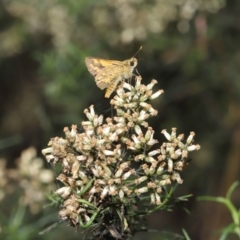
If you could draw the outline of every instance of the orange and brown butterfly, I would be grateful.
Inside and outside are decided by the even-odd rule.
[[[112,93],[116,88],[119,82],[125,79],[129,79],[133,76],[133,72],[138,63],[137,59],[133,57],[129,59],[124,61],[112,60],[108,60],[99,58],[91,57],[86,57],[85,60],[86,65],[90,73],[94,76],[97,86],[102,90],[106,88],[107,88],[105,95],[106,98],[109,98]],[[140,51],[142,47],[139,48],[138,52]]]

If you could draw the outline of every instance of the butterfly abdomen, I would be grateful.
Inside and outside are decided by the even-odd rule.
[[[120,82],[122,78],[120,77],[118,78],[117,78],[113,81],[112,82],[108,87],[105,94],[105,98],[109,98],[110,96],[116,88],[119,82],[119,80]]]

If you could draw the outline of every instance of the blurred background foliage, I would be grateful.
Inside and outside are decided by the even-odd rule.
[[[92,56],[110,59],[124,60],[132,57],[142,44],[143,48],[137,57],[146,59],[139,62],[137,69],[143,78],[144,83],[148,83],[154,78],[158,80],[158,87],[166,91],[160,100],[153,103],[159,114],[152,121],[157,137],[162,139],[161,130],[177,127],[179,133],[196,132],[196,142],[201,144],[201,150],[194,154],[184,177],[184,183],[178,187],[179,194],[209,195],[216,196],[224,195],[231,184],[239,178],[240,160],[240,14],[240,0],[173,0],[169,1],[159,0],[87,0],[0,0],[0,105],[1,109],[0,122],[0,169],[1,187],[0,198],[1,226],[16,226],[23,229],[31,223],[37,223],[28,229],[29,235],[20,238],[20,234],[8,239],[37,239],[36,234],[47,224],[58,220],[56,212],[43,212],[43,195],[54,189],[53,178],[43,177],[45,181],[41,182],[40,176],[46,164],[41,155],[41,149],[45,147],[50,137],[63,136],[62,130],[64,126],[78,124],[83,120],[82,115],[84,109],[93,103],[98,114],[109,114],[110,105],[108,99],[104,99],[104,92],[97,88],[93,78],[87,71],[84,61],[85,56]],[[192,212],[189,216],[179,206],[171,213],[155,213],[147,218],[149,228],[180,233],[184,227],[192,239],[218,239],[215,231],[225,226],[231,219],[225,208],[212,203],[198,202],[194,198],[184,206]],[[39,240],[52,237],[60,239],[79,239],[79,233],[70,228],[61,226],[47,235],[39,236]],[[26,206],[27,210],[23,213],[18,210],[19,206]],[[236,191],[234,200],[239,202],[240,193]],[[32,194],[25,195],[30,185],[33,189]],[[27,150],[31,157],[22,156]],[[26,168],[23,175],[21,168]],[[35,161],[41,162],[36,165]]]

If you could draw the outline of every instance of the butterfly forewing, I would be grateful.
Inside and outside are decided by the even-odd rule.
[[[109,66],[114,66],[112,65],[119,66],[123,65],[121,61],[113,60],[107,60],[99,58],[90,57],[86,57],[85,60],[86,65],[90,73],[95,76],[96,74],[100,72],[100,70]]]

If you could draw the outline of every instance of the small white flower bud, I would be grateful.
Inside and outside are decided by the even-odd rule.
[[[172,159],[168,159],[168,172],[172,172],[173,168],[173,163]]]
[[[172,140],[176,138],[176,128],[172,128],[171,138]]]
[[[79,156],[77,156],[77,160],[79,161],[83,161],[87,159],[87,156],[81,155]]]
[[[188,151],[192,151],[199,150],[200,149],[200,145],[190,145],[192,146],[188,146],[187,149]]]
[[[119,192],[119,196],[122,201],[124,197],[124,191],[121,189]]]
[[[164,134],[164,135],[168,141],[171,141],[171,137],[170,134],[165,130],[167,129],[163,129],[161,133]]]
[[[120,169],[115,173],[114,177],[115,175],[115,179],[116,178],[122,177],[121,176],[123,172],[123,171],[124,170]]]
[[[148,156],[153,156],[160,153],[160,149],[155,149],[157,150],[154,150],[148,153]]]
[[[135,193],[139,195],[143,193],[148,192],[148,188],[147,187],[143,187],[138,189],[137,190],[136,188]]]
[[[152,100],[159,97],[163,92],[164,94],[164,91],[162,90],[158,90],[158,91],[151,95],[150,99]]]
[[[71,187],[63,187],[54,192],[57,194],[60,195],[64,198],[66,198],[71,192]]]
[[[135,170],[133,169],[132,169],[127,172],[122,176],[122,180],[126,180],[127,179],[133,174],[135,174]]]
[[[154,193],[151,193],[150,197],[151,199],[151,204],[155,205],[156,204],[155,199],[155,197]]]
[[[142,131],[140,126],[139,125],[135,125],[134,128],[135,132],[139,135],[142,134]]]
[[[123,83],[123,88],[125,88],[131,91],[133,88],[133,86],[132,86],[126,82]]]
[[[156,205],[160,205],[161,203],[161,199],[159,194],[155,193],[156,203]]]
[[[153,86],[157,83],[157,80],[153,79],[150,84],[148,84],[146,88],[148,89],[146,90],[152,90]]]
[[[107,156],[113,156],[114,154],[114,152],[109,150],[103,150],[103,153]]]
[[[139,178],[134,180],[135,183],[138,184],[139,184],[145,181],[145,179],[146,181],[148,177],[147,176],[143,176]]]
[[[100,196],[101,199],[104,199],[107,194],[108,194],[109,190],[108,186],[105,186],[103,190],[102,191],[101,195]]]
[[[42,150],[42,154],[44,155],[52,153],[53,149],[52,147],[48,147],[50,148],[46,148]]]

